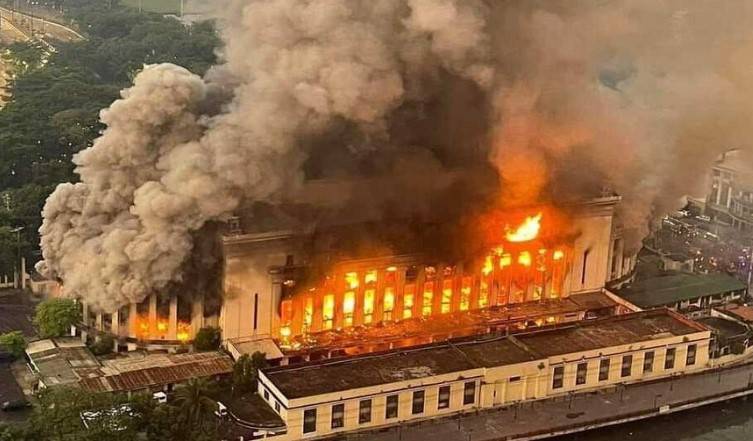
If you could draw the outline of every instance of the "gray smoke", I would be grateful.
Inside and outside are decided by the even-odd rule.
[[[459,216],[476,201],[496,197],[498,204],[518,205],[598,195],[604,185],[624,196],[623,217],[636,243],[652,215],[676,206],[681,195],[692,190],[717,154],[730,146],[745,147],[750,137],[752,74],[745,66],[752,49],[753,30],[745,20],[753,6],[742,0],[728,2],[623,0],[591,2],[570,1],[394,0],[216,0],[218,25],[224,41],[221,64],[201,78],[173,65],[146,66],[120,100],[101,114],[107,129],[94,145],[74,158],[82,183],[61,185],[50,197],[43,212],[41,271],[63,279],[67,293],[85,297],[93,306],[108,310],[179,284],[205,224],[224,220],[240,207],[256,202],[275,204],[296,199],[302,184],[312,177],[353,181],[368,176],[380,185],[351,185],[337,210],[364,213],[377,218],[389,209],[408,215],[436,210]],[[464,177],[457,169],[480,171]]]

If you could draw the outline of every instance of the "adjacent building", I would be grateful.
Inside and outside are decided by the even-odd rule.
[[[622,315],[511,336],[491,336],[454,340],[422,347],[298,365],[269,368],[260,373],[258,393],[280,417],[285,425],[276,439],[298,439],[331,435],[339,432],[372,429],[384,426],[527,401],[545,399],[627,383],[651,380],[704,369],[709,365],[710,329],[670,311],[662,309]]]

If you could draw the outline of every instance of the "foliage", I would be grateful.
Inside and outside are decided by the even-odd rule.
[[[256,390],[259,369],[267,367],[266,354],[257,351],[253,353],[251,357],[247,354],[242,355],[235,364],[233,369],[232,384],[234,394],[244,394]]]
[[[191,428],[191,433],[207,433],[213,426],[212,422],[215,418],[214,413],[217,409],[217,402],[211,397],[212,391],[212,384],[204,379],[198,379],[196,378],[191,380],[176,391],[174,402],[178,409],[178,417],[185,427]]]
[[[15,358],[19,358],[23,357],[27,344],[22,332],[18,331],[14,331],[3,334],[0,334],[0,347],[12,354]]]
[[[207,351],[216,350],[220,347],[221,341],[221,331],[219,328],[211,327],[205,327],[200,329],[197,333],[193,343],[194,347],[197,351]]]
[[[90,345],[90,349],[94,355],[98,355],[98,356],[110,354],[114,348],[115,340],[113,336],[109,334],[103,334],[95,342]]]
[[[34,428],[38,434],[36,439],[55,441],[71,440],[92,441],[98,440],[129,441],[137,438],[136,431],[138,424],[138,416],[118,415],[108,416],[103,412],[103,417],[92,422],[87,430],[81,423],[80,414],[85,411],[105,411],[115,408],[126,402],[125,397],[108,394],[93,394],[78,388],[57,387],[44,389],[37,395],[37,404],[28,425]]]
[[[40,335],[43,338],[59,337],[68,333],[72,325],[78,325],[82,320],[82,316],[78,305],[71,299],[54,298],[41,302],[36,309],[36,313],[34,321]]]
[[[142,14],[115,1],[87,0],[66,0],[62,5],[66,13],[65,21],[72,20],[87,39],[69,43],[55,42],[56,52],[50,52],[34,43],[18,43],[5,48],[3,59],[16,76],[7,86],[13,100],[0,109],[0,192],[0,226],[23,226],[21,252],[32,264],[39,257],[32,244],[39,244],[38,231],[41,222],[41,209],[47,196],[60,182],[75,182],[73,155],[90,146],[105,127],[99,122],[99,112],[119,97],[119,91],[127,86],[144,64],[170,62],[181,65],[200,75],[216,62],[215,50],[220,44],[212,23],[201,23],[186,27],[176,20],[155,14]],[[0,275],[8,272],[8,259],[16,249],[0,229]]]
[[[29,246],[23,235],[17,233],[10,227],[0,226],[0,276],[5,276],[12,277],[13,274],[18,264],[17,257],[17,253],[27,247]]]

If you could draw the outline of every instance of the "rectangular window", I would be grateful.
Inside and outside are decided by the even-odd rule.
[[[564,366],[556,366],[553,371],[553,375],[552,388],[555,389],[562,388],[563,386],[564,372]]]
[[[517,382],[521,381],[521,377],[519,376],[512,376],[510,377],[509,378],[509,382]]]
[[[489,298],[489,283],[485,280],[481,280],[479,287],[478,308],[484,308],[488,306]]]
[[[387,396],[386,400],[385,415],[385,419],[389,419],[398,417],[398,413],[399,395],[391,395]]]
[[[438,409],[446,409],[450,407],[450,403],[451,387],[449,386],[443,386],[439,388],[438,403]]]
[[[654,355],[654,351],[648,351],[644,353],[643,372],[645,373],[649,373],[653,371]]]
[[[364,324],[368,324],[372,323],[373,319],[375,293],[375,289],[368,289],[364,291],[364,300],[363,313],[364,311],[363,322]]]
[[[696,360],[697,345],[696,344],[692,344],[688,346],[687,353],[686,362],[686,366],[691,366],[695,364]]]
[[[355,303],[355,291],[348,291],[344,293],[342,310],[343,312],[344,326],[349,327],[353,326],[354,319]]]
[[[386,287],[384,291],[383,306],[383,321],[389,321],[393,320],[393,312],[395,304],[395,300],[394,287]]]
[[[451,307],[453,292],[453,279],[449,278],[444,280],[443,279],[443,284],[441,302],[441,313],[444,314],[451,312]]]
[[[476,383],[474,382],[467,382],[464,386],[464,392],[463,405],[469,405],[475,403],[475,399]]]
[[[344,426],[344,404],[336,404],[332,406],[331,429],[341,428]]]
[[[424,285],[423,299],[422,306],[422,316],[430,316],[432,313],[433,300],[434,288],[434,281],[427,281]]]
[[[334,294],[329,294],[324,296],[323,301],[322,315],[323,323],[323,327],[327,330],[332,329],[333,325],[334,315]]]
[[[674,348],[667,348],[665,357],[664,368],[666,370],[673,369],[674,367],[676,349]]]
[[[361,400],[359,404],[359,424],[365,424],[371,422],[372,406],[372,399],[367,399],[365,400]]]
[[[632,363],[633,359],[632,355],[625,355],[622,359],[621,373],[621,377],[628,377],[631,375],[632,371]]]
[[[576,385],[582,385],[586,383],[588,367],[588,363],[581,363],[577,365],[576,380]]]
[[[600,360],[598,380],[601,381],[607,381],[609,378],[610,363],[610,359],[607,358],[605,359]]]
[[[263,395],[265,400],[268,401],[269,401],[270,395],[268,390],[264,390]]]
[[[415,285],[411,284],[410,285],[406,284],[404,288],[403,307],[403,319],[407,319],[413,317],[414,297]]]
[[[423,390],[413,391],[412,408],[412,413],[414,415],[423,413],[424,409],[424,401],[425,393]]]
[[[303,432],[304,434],[311,433],[316,431],[317,409],[316,408],[312,409],[308,409],[304,411]]]
[[[281,406],[279,402],[275,401],[275,410],[278,414],[280,412],[281,408]]]
[[[468,310],[470,306],[471,288],[472,278],[467,276],[462,278],[461,294],[459,308],[462,311]]]

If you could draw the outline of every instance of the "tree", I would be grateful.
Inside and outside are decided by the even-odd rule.
[[[214,412],[217,408],[217,404],[215,400],[211,398],[212,386],[206,379],[198,378],[194,378],[177,390],[174,402],[179,412],[180,420],[184,423],[185,427],[191,428],[191,431],[202,432],[211,427],[209,423],[214,417]]]
[[[15,358],[19,358],[23,357],[27,344],[22,332],[18,331],[14,331],[3,334],[0,334],[0,347],[12,354]]]
[[[234,394],[244,394],[255,390],[257,383],[259,370],[267,366],[266,354],[257,351],[253,353],[251,357],[247,354],[242,355],[235,364],[233,370],[232,382]]]
[[[79,305],[70,299],[54,298],[41,302],[37,307],[34,322],[38,329],[40,336],[44,338],[60,337],[68,333],[72,325],[77,325],[82,322],[82,317]]]
[[[102,334],[95,342],[90,345],[90,349],[94,355],[98,355],[98,356],[110,354],[114,350],[115,341],[113,336],[109,334]]]
[[[219,328],[211,327],[204,327],[198,331],[194,340],[194,348],[198,351],[209,351],[219,349],[221,342],[221,331]]]

